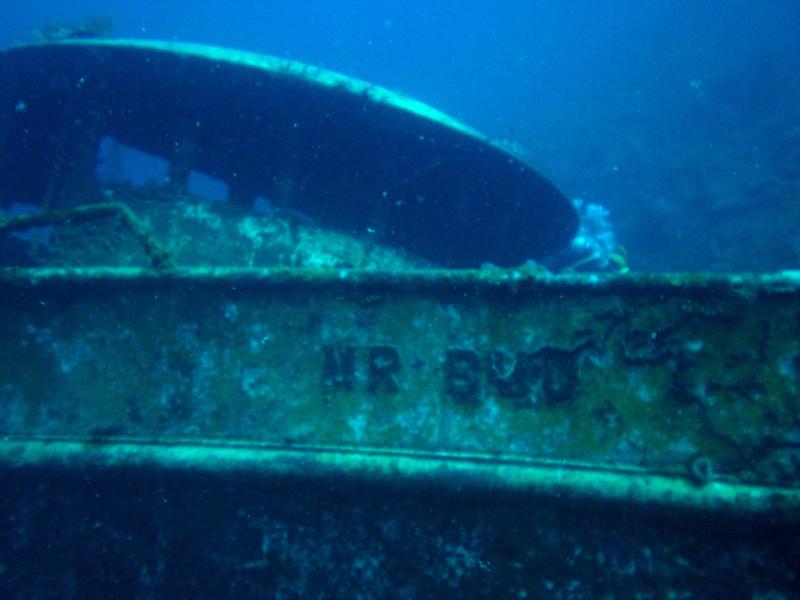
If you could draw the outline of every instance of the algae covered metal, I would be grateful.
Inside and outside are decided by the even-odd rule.
[[[206,268],[38,268],[2,272],[0,375],[3,410],[0,456],[5,492],[0,507],[13,518],[4,547],[26,548],[4,556],[5,586],[67,592],[73,576],[80,591],[138,589],[161,595],[337,595],[361,589],[407,597],[478,589],[477,597],[517,594],[589,598],[604,592],[648,594],[654,585],[682,598],[703,587],[788,594],[795,584],[800,490],[797,441],[798,278],[793,274],[757,278],[612,276],[552,277],[523,271],[385,271]],[[31,539],[30,522],[51,523],[54,514],[64,523]],[[23,558],[32,552],[55,576],[50,580]],[[91,562],[63,562],[77,542]],[[115,575],[93,588],[98,567]],[[730,564],[750,565],[731,574]]]
[[[588,494],[646,501],[793,513],[798,499],[798,360],[797,279],[790,275],[768,278],[696,278],[625,276],[552,277],[517,271],[459,272],[438,271],[382,272],[180,268],[166,273],[136,269],[41,269],[4,274],[2,378],[4,432],[17,436],[122,439],[240,440],[286,449],[335,448],[403,462],[413,471],[413,460],[438,458],[451,469],[459,460],[512,486],[539,473],[560,473],[545,484]]]
[[[0,594],[13,598],[23,589],[45,597],[537,597],[658,597],[720,597],[785,598],[796,588],[800,556],[800,275],[551,274],[527,260],[566,245],[578,223],[567,199],[519,158],[429,107],[356,80],[287,61],[212,48],[151,42],[93,40],[21,47],[0,52],[0,203],[38,203],[38,213],[0,217],[0,470],[4,492],[0,497]],[[169,179],[161,186],[98,181],[94,171],[104,135],[167,159]],[[187,193],[187,178],[194,168],[221,178],[229,185],[229,202],[208,202]],[[255,215],[250,205],[256,196],[268,195],[276,210]]]

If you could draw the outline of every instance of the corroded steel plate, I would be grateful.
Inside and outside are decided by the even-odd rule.
[[[368,273],[347,270],[317,271],[270,269],[179,269],[163,274],[137,269],[7,269],[2,278],[0,373],[3,433],[17,439],[107,440],[125,455],[142,440],[177,440],[202,445],[212,441],[252,444],[302,466],[314,454],[323,464],[390,476],[395,472],[464,476],[464,470],[496,482],[553,490],[559,486],[586,494],[694,505],[790,510],[798,501],[798,365],[800,361],[797,278],[792,274],[770,277],[544,277],[517,271]]]

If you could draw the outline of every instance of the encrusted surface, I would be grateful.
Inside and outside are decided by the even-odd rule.
[[[795,597],[799,559],[796,528],[756,520],[672,511],[653,511],[595,502],[578,503],[519,494],[475,493],[429,486],[373,485],[350,479],[271,478],[192,471],[22,468],[4,472],[0,511],[9,518],[0,532],[0,593],[9,598],[24,590],[25,598],[152,597],[235,598],[442,598],[674,598],[721,598],[786,599]]]
[[[642,467],[661,472],[682,473],[701,481],[722,479],[794,487],[798,482],[798,375],[800,322],[793,277],[753,280],[710,279],[681,285],[678,278],[546,278],[520,272],[448,272],[260,271],[198,269],[161,275],[134,271],[6,271],[0,321],[4,341],[1,359],[2,429],[7,434],[169,436],[440,451],[463,451]]]

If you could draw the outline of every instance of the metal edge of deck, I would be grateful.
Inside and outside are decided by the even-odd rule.
[[[0,468],[14,469],[26,467],[74,468],[150,468],[171,471],[197,471],[222,474],[249,473],[264,477],[297,477],[310,481],[334,477],[343,481],[399,485],[412,489],[414,485],[437,486],[457,492],[481,491],[491,494],[525,494],[565,501],[601,501],[697,511],[721,512],[744,516],[768,516],[788,522],[800,522],[800,490],[775,487],[755,486],[725,481],[694,482],[685,478],[627,468],[608,468],[558,461],[541,461],[485,455],[317,446],[282,446],[219,440],[186,440],[118,438],[31,438],[7,435],[0,442]]]
[[[703,273],[549,274],[543,271],[520,269],[451,270],[447,269],[367,270],[343,268],[249,267],[179,267],[164,269],[136,267],[0,267],[0,285],[15,287],[30,287],[67,284],[117,285],[180,284],[229,284],[261,286],[289,286],[309,288],[378,286],[396,290],[433,291],[439,289],[467,288],[476,292],[483,290],[505,290],[517,294],[527,289],[582,290],[589,292],[611,292],[638,291],[652,293],[681,290],[711,294],[735,295],[753,298],[760,294],[795,294],[800,292],[800,271],[787,271],[759,274],[717,274]]]

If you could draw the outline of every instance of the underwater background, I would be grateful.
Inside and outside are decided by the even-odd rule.
[[[0,49],[113,21],[112,37],[191,42],[263,53],[328,69],[420,99],[484,133],[477,156],[494,149],[496,162],[457,160],[464,143],[402,127],[404,114],[363,110],[363,88],[346,88],[356,110],[336,113],[301,86],[301,96],[289,92],[300,77],[274,78],[275,95],[246,95],[241,56],[194,50],[127,44],[57,45],[53,63],[43,47],[0,52],[0,197],[0,235],[0,342],[0,598],[635,598],[785,600],[800,594],[800,1],[330,0],[239,2],[0,0]],[[523,158],[568,196],[584,221],[570,249],[542,259],[558,278],[529,263],[493,269],[479,242],[488,230],[509,250],[514,234],[557,230],[543,209],[531,220],[515,219],[520,197],[504,179],[536,183],[540,177],[515,159]],[[320,194],[319,206],[359,224],[323,230],[301,203],[280,205],[280,189],[290,201]],[[431,270],[443,239],[470,257],[469,269]],[[296,161],[299,185],[264,168],[265,146]],[[213,157],[231,155],[195,194],[188,181],[204,167],[194,141]],[[381,160],[417,158],[420,188],[409,185]],[[553,198],[569,233],[578,227],[571,205],[557,191]],[[501,199],[496,203],[463,200],[475,181]],[[368,220],[387,197],[405,220]],[[366,190],[360,197],[336,178],[339,164]],[[381,245],[397,222],[412,232],[394,247]],[[269,99],[305,99],[289,119]],[[329,140],[295,134],[300,114]],[[391,175],[421,195],[388,193]],[[106,77],[84,78],[82,64],[96,65]],[[295,157],[289,142],[311,139]],[[459,217],[476,227],[459,236]],[[161,156],[158,176],[145,159]],[[38,191],[43,209],[25,205]],[[88,99],[72,113],[71,98]]]
[[[623,1],[447,1],[347,0],[192,2],[36,0],[23,3],[5,2],[0,21],[0,47],[33,40],[33,31],[53,22],[74,23],[102,14],[114,17],[114,36],[200,42],[271,54],[325,67],[403,92],[439,108],[493,138],[525,150],[532,163],[568,195],[607,208],[617,241],[627,250],[629,266],[636,270],[768,271],[800,268],[800,3],[791,0]]]

